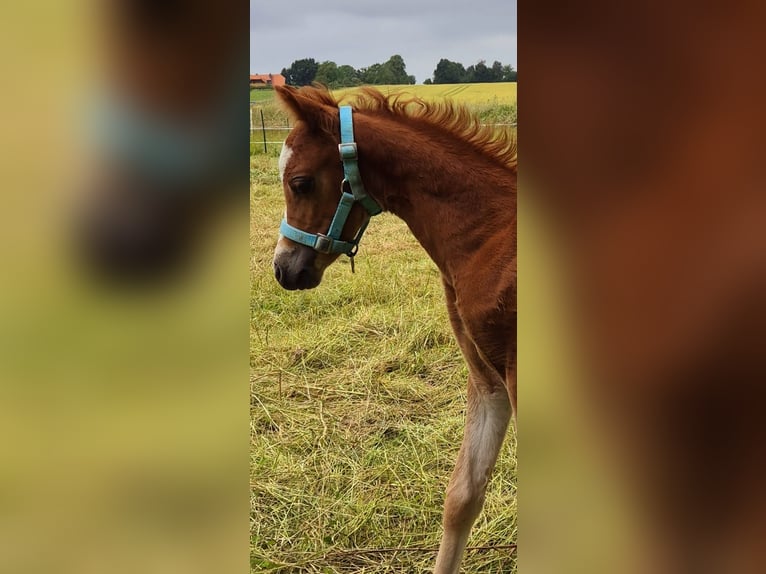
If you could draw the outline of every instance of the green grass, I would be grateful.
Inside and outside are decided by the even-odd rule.
[[[250,102],[271,102],[274,98],[274,93],[273,89],[269,88],[260,88],[256,89],[250,89]]]
[[[462,436],[467,371],[449,327],[438,271],[401,221],[385,213],[371,221],[352,275],[346,257],[329,267],[319,288],[303,292],[284,292],[272,276],[271,260],[284,203],[274,156],[260,155],[251,159],[251,571],[256,572],[358,573],[425,572],[432,567],[435,552],[424,550],[438,545],[443,497]],[[511,431],[488,491],[486,506],[473,531],[470,546],[506,545],[516,539],[515,450]],[[465,572],[515,572],[515,555],[506,550],[468,551],[464,562]],[[385,548],[413,549],[369,554],[361,550]]]

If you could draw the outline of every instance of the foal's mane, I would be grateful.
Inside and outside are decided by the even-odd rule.
[[[426,102],[420,98],[404,93],[397,93],[386,95],[372,87],[362,87],[337,99],[325,88],[316,86],[301,88],[302,95],[320,104],[333,107],[348,100],[355,109],[395,120],[413,120],[417,123],[422,123],[437,131],[447,133],[461,140],[469,146],[491,157],[506,167],[515,172],[517,168],[517,138],[508,131],[496,132],[491,125],[482,125],[479,119],[464,106],[453,101]]]

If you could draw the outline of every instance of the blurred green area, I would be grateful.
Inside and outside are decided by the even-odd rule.
[[[518,399],[519,403],[517,456],[519,461],[519,572],[590,574],[641,574],[648,572],[637,531],[636,512],[628,495],[618,462],[610,453],[609,437],[600,434],[599,415],[586,393],[585,379],[588,375],[581,361],[581,341],[576,332],[576,313],[568,279],[571,275],[562,240],[531,191],[521,194],[519,205],[519,336]],[[535,182],[524,178],[522,173],[522,190],[535,190]]]
[[[240,212],[223,214],[213,225],[205,248],[186,275],[155,289],[134,290],[94,283],[72,261],[72,218],[78,191],[94,159],[85,146],[83,124],[90,88],[99,83],[98,2],[47,3],[7,5],[0,29],[5,124],[0,133],[0,182],[5,200],[0,213],[0,528],[0,572],[18,573],[59,572],[191,573],[244,571],[247,561],[247,436],[248,324],[247,215],[244,196]]]

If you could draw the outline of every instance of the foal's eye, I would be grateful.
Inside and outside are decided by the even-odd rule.
[[[307,194],[313,191],[314,187],[314,179],[310,177],[299,176],[290,180],[289,184],[292,191],[297,194]]]

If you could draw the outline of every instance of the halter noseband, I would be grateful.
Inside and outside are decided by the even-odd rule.
[[[361,227],[351,241],[340,240],[341,234],[354,203],[360,203],[371,217],[380,213],[382,209],[376,201],[366,193],[359,170],[357,145],[354,139],[352,111],[351,106],[339,106],[341,142],[338,147],[344,171],[344,179],[341,184],[341,197],[334,216],[330,224],[327,234],[315,234],[306,232],[289,225],[285,217],[280,224],[280,234],[293,241],[309,247],[321,253],[332,254],[345,254],[350,257],[353,271],[353,257],[357,254],[359,242],[369,222],[369,218]],[[347,187],[352,193],[346,192]]]

